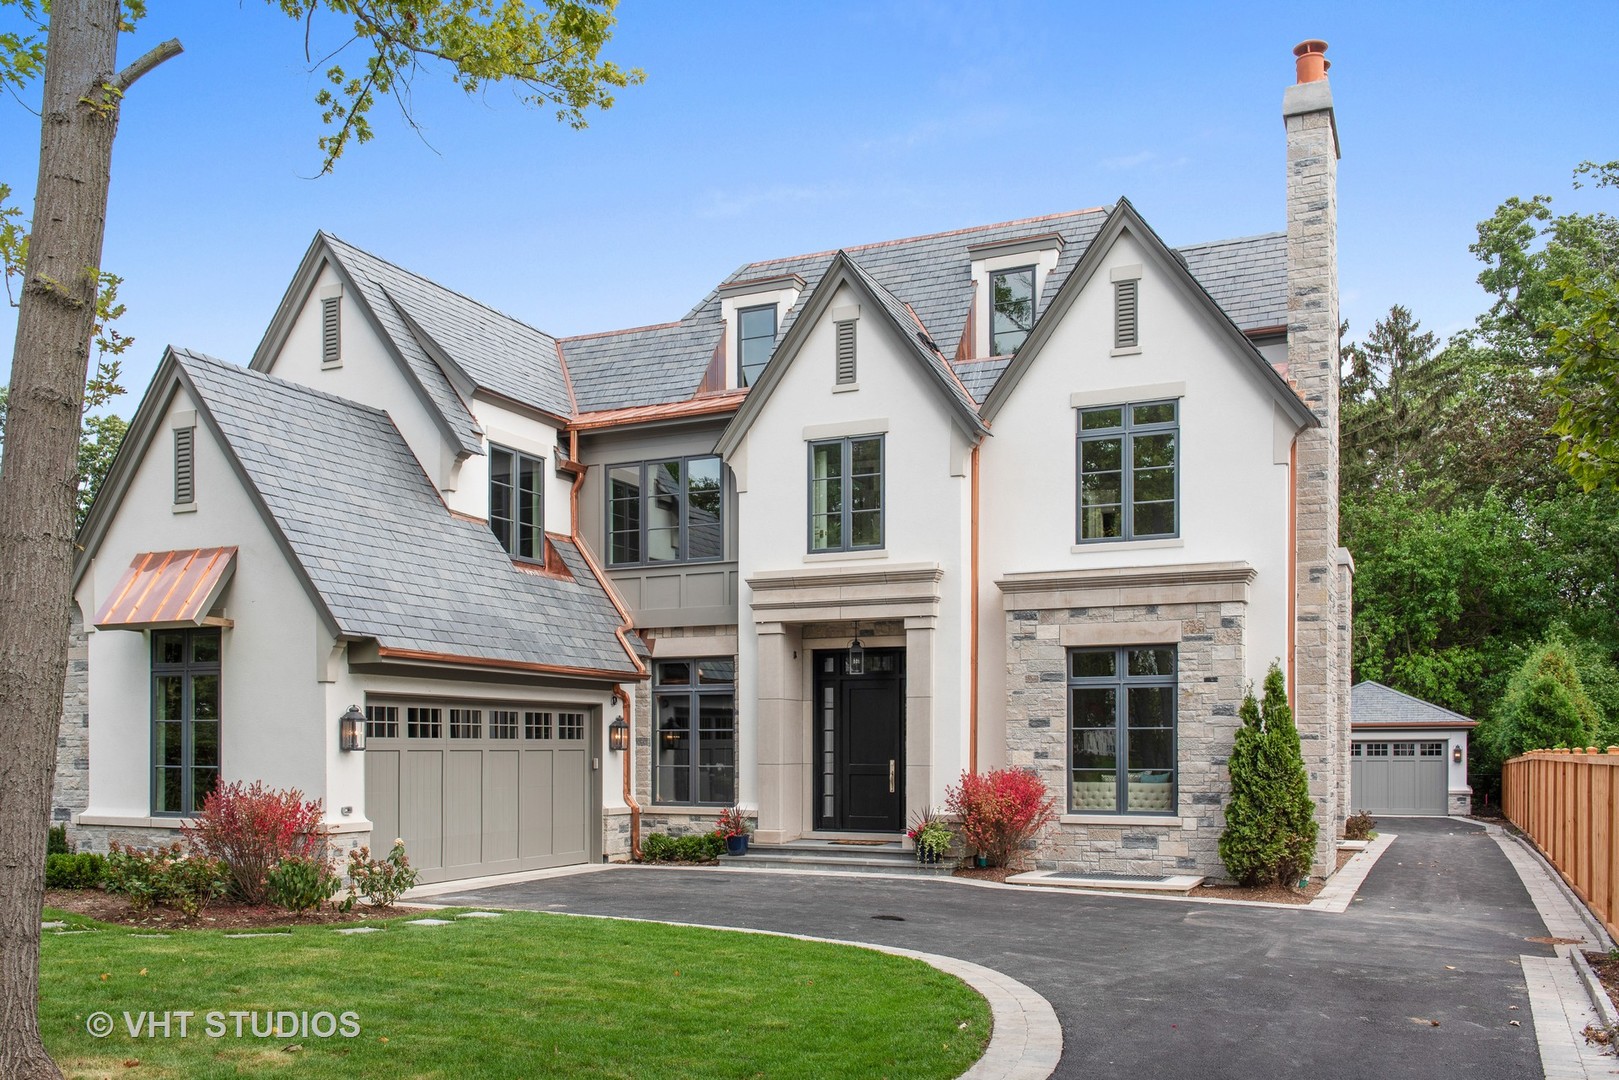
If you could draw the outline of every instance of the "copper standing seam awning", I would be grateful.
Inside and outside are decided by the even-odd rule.
[[[226,547],[143,553],[136,556],[92,621],[98,629],[141,629],[222,624],[223,620],[207,618],[232,574],[238,548]]]

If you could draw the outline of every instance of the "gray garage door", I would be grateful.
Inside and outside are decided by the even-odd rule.
[[[1364,810],[1372,814],[1444,816],[1447,812],[1448,770],[1445,758],[1446,743],[1442,741],[1366,741],[1356,740],[1351,749],[1351,801],[1355,810]]]
[[[597,821],[589,780],[589,726],[585,712],[538,706],[476,707],[427,702],[367,704],[366,812],[373,823],[374,858],[399,836],[423,883],[588,862]]]

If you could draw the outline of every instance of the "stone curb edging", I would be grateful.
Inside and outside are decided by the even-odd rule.
[[[1610,1030],[1619,1028],[1619,1010],[1616,1010],[1605,988],[1581,949],[1572,947],[1569,952],[1569,958],[1587,992],[1596,1011],[1602,1026]]]
[[[789,938],[803,941],[856,947],[921,961],[966,983],[984,998],[992,1010],[991,1040],[980,1058],[959,1080],[1047,1080],[1054,1072],[1062,1056],[1063,1030],[1049,1001],[1019,980],[990,968],[948,956],[874,943],[796,934],[750,928],[556,911],[543,914],[614,921],[637,922]]]

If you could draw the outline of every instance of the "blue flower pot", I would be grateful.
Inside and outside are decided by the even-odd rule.
[[[747,834],[730,836],[726,838],[726,848],[728,856],[742,856],[747,854],[749,838]]]

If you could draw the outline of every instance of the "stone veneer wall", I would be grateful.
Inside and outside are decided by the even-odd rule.
[[[1225,879],[1216,844],[1224,826],[1223,803],[1229,792],[1228,758],[1238,723],[1237,713],[1244,692],[1246,603],[1240,600],[1207,600],[1175,604],[1041,609],[1021,607],[1007,612],[1008,658],[1007,746],[1009,766],[1033,768],[1058,798],[1059,811],[1066,810],[1069,789],[1066,627],[1070,638],[1095,637],[1097,644],[1126,644],[1131,638],[1130,623],[1152,628],[1138,644],[1165,644],[1163,624],[1178,623],[1177,650],[1177,823],[1147,820],[1125,824],[1086,824],[1073,815],[1050,827],[1038,840],[1033,860],[1037,869],[1148,875],[1195,873]]]
[[[70,622],[69,658],[57,744],[57,755],[52,800],[52,822],[56,825],[68,825],[70,838],[81,840],[80,830],[71,824],[73,815],[86,809],[89,803],[88,792],[88,644],[81,611],[74,605]]]

